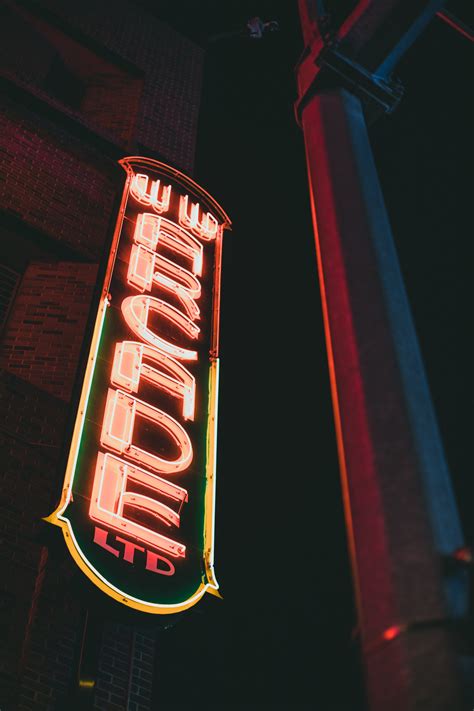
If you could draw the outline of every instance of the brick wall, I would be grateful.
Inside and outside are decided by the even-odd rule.
[[[80,3],[64,3],[60,0],[41,0],[35,4],[62,17],[63,25],[46,32],[47,13],[36,26],[14,19],[21,28],[4,35],[8,70],[18,77],[18,89],[14,89],[11,77],[5,82],[6,93],[0,105],[0,209],[16,216],[13,222],[27,226],[21,244],[41,245],[41,261],[28,264],[6,326],[2,357],[0,435],[3,451],[0,478],[1,531],[7,576],[0,577],[0,632],[6,641],[0,652],[0,708],[4,711],[63,711],[74,706],[79,653],[81,646],[85,579],[66,551],[59,532],[40,520],[55,509],[64,473],[57,469],[68,405],[97,271],[97,263],[112,219],[119,170],[110,156],[126,152],[125,141],[141,153],[154,152],[177,167],[192,173],[201,83],[203,51],[136,5],[120,0],[84,0]],[[153,711],[152,694],[155,636],[152,620],[150,627],[121,624],[107,614],[108,601],[103,601],[103,631],[99,646],[92,706],[103,711]],[[94,67],[80,77],[86,85],[81,107],[65,107],[60,98],[45,94],[54,51],[74,54],[83,37],[88,38],[84,49]],[[9,52],[7,44],[17,47],[20,35],[26,43],[21,57]],[[64,249],[62,259],[76,258],[80,261],[58,262],[57,245]],[[70,27],[72,41],[58,40],[57,31],[67,36]],[[34,1],[24,5],[36,13]],[[81,72],[80,62],[71,70]]]
[[[54,56],[54,49],[51,44],[29,25],[27,21],[4,4],[1,9],[0,22],[0,67],[4,70],[14,71],[20,79],[30,81],[36,84],[40,84],[45,80]],[[31,46],[35,46],[34,61],[31,61]]]
[[[74,586],[77,582],[72,562],[68,559],[60,560],[52,560],[47,551],[40,561],[36,589],[36,594],[33,598],[24,641],[18,681],[16,710],[21,711],[61,711],[68,708],[68,701],[75,673],[82,631],[82,606]]]
[[[16,12],[8,12],[0,25],[0,58],[2,71],[6,70],[31,86],[49,103],[51,99],[62,104],[64,109],[71,110],[78,120],[89,124],[112,136],[120,143],[127,144],[133,139],[137,113],[142,87],[142,75],[136,68],[120,66],[94,51],[58,28],[52,26],[33,13],[26,12],[17,7]]]
[[[105,710],[110,711],[152,711],[151,706],[153,659],[155,648],[155,637],[153,633],[126,625],[115,623],[106,623],[104,627],[99,658],[99,665],[93,707],[101,711]]]
[[[0,372],[0,438],[2,454],[2,466],[0,470],[0,527],[2,543],[2,575],[0,579],[0,626],[2,642],[0,649],[0,708],[4,711],[16,711],[18,707],[16,700],[19,680],[26,667],[31,675],[37,674],[34,668],[45,661],[30,657],[31,628],[34,620],[38,619],[37,610],[43,585],[47,553],[41,540],[42,518],[50,513],[54,502],[53,483],[61,445],[67,408],[64,403],[8,373]],[[51,629],[56,625],[51,615],[45,624]],[[43,708],[38,705],[29,708]]]
[[[65,401],[70,399],[75,377],[79,355],[83,340],[85,327],[97,274],[97,264],[63,262],[59,263],[30,263],[21,282],[5,331],[0,356],[0,367]]]
[[[49,121],[15,105],[14,101],[5,97],[0,104],[0,208],[20,216],[23,221],[72,247],[86,256],[98,259],[106,235],[113,204],[115,189],[111,180],[109,162],[99,157],[63,129]]]
[[[114,134],[121,142],[128,144],[133,140],[137,114],[142,90],[142,80],[132,78],[121,72],[111,70],[107,72],[95,73],[85,80],[86,93],[80,111],[92,122]],[[121,106],[121,110],[116,109]]]
[[[132,63],[144,72],[144,84],[138,113],[135,142],[157,152],[172,164],[188,172],[192,172],[193,168],[201,88],[204,53],[202,49],[144,10],[124,0],[104,0],[100,3],[90,0],[74,4],[65,4],[60,0],[38,0],[37,5],[55,13],[66,20],[69,25],[117,55]]]

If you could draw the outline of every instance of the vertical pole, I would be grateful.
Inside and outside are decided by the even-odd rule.
[[[301,110],[315,234],[341,476],[370,708],[374,711],[443,711],[463,708],[443,591],[440,552],[452,552],[463,542],[406,296],[366,129],[362,106],[356,97],[341,89],[312,95]],[[450,590],[452,608],[462,612],[464,601],[455,585]]]

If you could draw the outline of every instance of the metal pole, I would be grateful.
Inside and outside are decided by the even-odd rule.
[[[414,330],[368,138],[362,105],[356,96],[338,89],[307,96],[301,112],[306,152],[337,438],[348,534],[356,592],[362,652],[365,665],[369,703],[372,711],[444,711],[464,708],[443,592],[440,550],[451,552],[463,544]],[[454,591],[450,602],[462,610],[465,600]],[[441,516],[438,528],[432,523]]]
[[[472,42],[474,42],[474,33],[471,28],[460,20],[456,16],[449,12],[445,10],[441,10],[436,13],[437,17],[441,19],[467,39]]]

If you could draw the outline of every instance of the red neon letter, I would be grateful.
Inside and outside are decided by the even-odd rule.
[[[173,575],[175,571],[175,567],[172,562],[161,556],[154,553],[154,552],[147,550],[146,563],[146,569],[151,571],[157,573],[164,575],[169,576]],[[168,569],[158,568],[158,561],[162,561],[168,565]]]
[[[128,481],[132,480],[150,489],[154,493],[163,494],[182,503],[187,499],[187,491],[111,455],[99,453],[95,473],[89,513],[92,519],[131,537],[145,544],[161,550],[174,557],[185,557],[185,545],[166,537],[149,527],[128,518],[123,511],[125,506],[146,512],[169,526],[179,526],[179,514],[154,498],[126,491]]]
[[[116,536],[117,541],[124,544],[124,551],[123,560],[132,564],[134,563],[134,559],[135,549],[143,552],[146,550],[144,548],[127,540],[122,538],[123,537]]]
[[[152,213],[143,213],[138,215],[134,233],[134,238],[135,243],[140,244],[153,251],[156,251],[158,243],[162,244],[191,261],[193,274],[198,275],[202,274],[203,249],[202,244],[197,241],[192,235],[171,221],[160,217]]]
[[[211,213],[207,212],[200,220],[200,208],[199,203],[191,203],[191,210],[188,209],[189,195],[180,196],[179,217],[179,221],[181,225],[191,230],[191,232],[206,240],[211,240],[216,238],[218,229],[218,223]]]
[[[152,213],[140,213],[137,218],[134,234],[134,240],[137,244],[141,244],[152,250],[155,250],[158,243],[160,232],[161,218]]]
[[[108,533],[107,531],[96,526],[94,530],[94,536],[93,541],[100,546],[109,552],[112,553],[115,557],[119,557],[119,550],[115,549],[108,544],[107,543],[107,539]]]
[[[185,470],[191,463],[193,455],[192,445],[189,436],[184,429],[176,420],[166,413],[130,395],[118,390],[109,389],[107,399],[100,440],[102,445],[107,449],[118,452],[158,472],[170,474]],[[166,433],[179,451],[178,457],[172,460],[166,459],[140,448],[132,443],[136,417],[142,417],[157,426]]]
[[[163,389],[170,394],[183,400],[183,406],[182,411],[184,419],[194,419],[195,389],[195,380],[191,373],[180,363],[166,354],[148,345],[132,341],[124,341],[116,345],[111,377],[111,382],[115,385],[123,388],[130,392],[138,392],[140,380],[144,379]],[[160,366],[159,370],[142,361],[145,357]]]
[[[165,317],[190,337],[196,340],[200,331],[199,327],[177,309],[163,301],[154,297],[138,295],[124,299],[121,305],[123,315],[131,330],[144,341],[181,360],[197,360],[197,352],[179,347],[163,339],[148,328],[148,321],[150,312],[156,312]]]
[[[143,292],[150,291],[155,283],[170,291],[179,298],[189,317],[193,320],[199,319],[200,311],[194,299],[199,297],[201,293],[200,283],[192,273],[164,257],[140,245],[132,245],[132,248],[126,282]]]
[[[151,207],[158,213],[164,212],[168,210],[170,202],[171,189],[170,185],[162,187],[161,196],[159,198],[160,180],[150,181],[151,185],[148,192],[148,185],[149,179],[147,175],[143,174],[135,174],[131,183],[130,191],[133,197],[140,203]]]

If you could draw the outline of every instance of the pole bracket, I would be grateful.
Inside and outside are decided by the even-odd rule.
[[[316,56],[308,49],[301,59],[298,69],[299,79],[303,78],[303,88],[299,80],[299,97],[295,104],[295,114],[297,123],[301,126],[301,119],[302,113],[309,100],[317,93],[334,89],[345,89],[359,98],[363,104],[366,119],[369,124],[376,120],[380,115],[392,113],[398,105],[403,95],[403,85],[397,80],[392,78],[388,80],[370,72],[354,60],[348,57],[339,49],[337,40],[329,44],[325,44]]]

